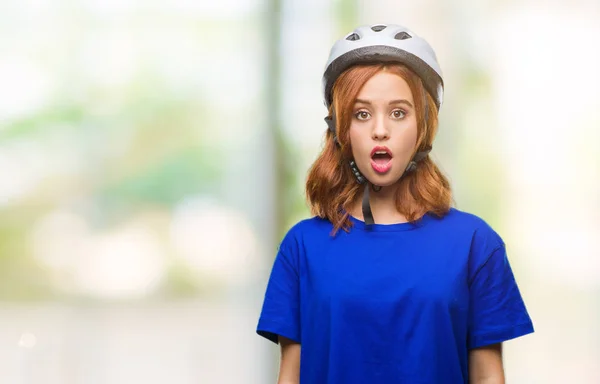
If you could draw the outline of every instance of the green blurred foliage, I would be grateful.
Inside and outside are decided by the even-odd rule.
[[[56,299],[62,295],[52,284],[53,273],[41,267],[33,257],[29,237],[36,221],[49,212],[64,207],[86,218],[97,231],[113,226],[148,208],[168,210],[187,195],[217,193],[222,164],[214,161],[218,148],[202,138],[207,128],[198,124],[212,124],[207,119],[201,98],[172,93],[159,79],[149,77],[141,88],[133,84],[126,93],[123,103],[112,106],[106,100],[81,98],[78,102],[69,103],[62,99],[47,107],[30,115],[4,123],[0,130],[0,146],[20,141],[42,144],[42,149],[58,133],[73,143],[72,153],[82,153],[80,172],[64,175],[51,175],[44,179],[31,191],[0,208],[0,300],[33,300]],[[184,296],[197,291],[197,284],[192,284],[193,278],[179,266],[173,266],[169,272],[164,291]],[[44,156],[53,157],[50,146],[47,151],[39,154],[42,162]],[[94,94],[97,89],[89,89],[89,95]]]
[[[336,16],[337,28],[337,35],[343,35],[348,33],[356,28],[358,19],[359,5],[359,1],[355,0],[338,0],[333,3],[333,11]]]
[[[23,215],[16,210],[0,212],[0,301],[25,301],[51,299],[55,296],[53,292],[49,274],[32,259],[29,254],[28,244],[24,229],[28,228],[28,215]]]

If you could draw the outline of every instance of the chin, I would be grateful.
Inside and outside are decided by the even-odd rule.
[[[373,172],[370,173],[367,178],[369,182],[370,182],[374,185],[378,186],[385,187],[391,186],[397,183],[402,175],[392,170],[385,174],[380,174]]]
[[[398,182],[403,175],[403,171],[407,168],[407,162],[398,161],[401,159],[393,159],[391,165],[385,173],[377,172],[369,159],[369,163],[357,164],[359,169],[369,182],[374,185],[384,187],[388,187],[398,183]]]

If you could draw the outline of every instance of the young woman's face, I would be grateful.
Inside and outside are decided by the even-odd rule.
[[[406,81],[399,76],[382,70],[366,82],[357,97],[354,107],[352,121],[350,127],[350,135],[353,157],[361,173],[374,185],[387,186],[394,184],[401,177],[407,166],[416,144],[417,136],[417,120],[412,93]]]

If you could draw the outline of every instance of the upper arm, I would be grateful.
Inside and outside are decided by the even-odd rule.
[[[527,310],[508,259],[504,243],[495,233],[488,233],[478,238],[472,250],[472,254],[469,281],[469,309],[467,345],[469,351],[468,362],[470,383],[488,383],[501,384],[505,382],[502,358],[502,343],[508,340],[528,334],[534,331],[532,322]]]
[[[279,374],[278,384],[299,384],[300,368],[300,359],[301,345],[294,341],[281,336],[278,337],[281,348],[281,356]]]
[[[502,358],[502,343],[498,343],[487,346],[469,350],[469,382],[475,384],[504,384],[505,382],[504,372]]]

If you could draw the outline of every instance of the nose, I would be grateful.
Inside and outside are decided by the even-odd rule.
[[[373,140],[379,140],[377,141],[385,140],[389,139],[389,131],[387,126],[386,125],[385,118],[381,116],[373,120],[374,124],[372,130],[372,136]]]

